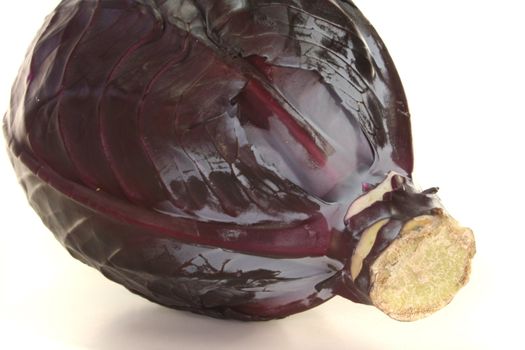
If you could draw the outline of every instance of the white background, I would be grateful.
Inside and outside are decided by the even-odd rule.
[[[0,348],[9,349],[211,349],[318,349],[326,347],[333,349],[502,349],[523,346],[521,321],[524,313],[525,193],[523,183],[525,131],[524,127],[525,29],[520,1],[454,0],[431,1],[385,0],[355,1],[380,33],[396,63],[405,86],[412,114],[416,162],[415,178],[422,187],[440,186],[441,197],[450,212],[475,231],[478,248],[470,284],[461,291],[449,306],[427,319],[413,323],[401,323],[391,320],[373,308],[336,298],[315,309],[281,320],[262,323],[246,323],[216,320],[164,308],[141,299],[70,257],[43,225],[28,205],[3,151],[0,157]],[[45,16],[59,0],[22,1],[4,1],[0,13],[0,112],[7,109],[9,90],[25,51]]]

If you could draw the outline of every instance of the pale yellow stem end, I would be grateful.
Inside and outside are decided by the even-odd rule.
[[[475,253],[475,243],[473,234],[470,229],[462,227],[451,217],[443,213],[435,215],[426,215],[417,217],[407,222],[402,229],[399,236],[390,245],[374,262],[370,270],[370,280],[371,284],[370,297],[374,305],[392,318],[402,321],[411,321],[423,318],[446,306],[452,299],[459,289],[465,285],[469,278],[471,261]]]

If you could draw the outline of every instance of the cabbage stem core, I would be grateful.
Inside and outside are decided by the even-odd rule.
[[[471,268],[471,261],[475,252],[475,243],[473,234],[471,230],[460,226],[453,218],[442,212],[436,215],[425,215],[416,217],[405,224],[398,237],[379,256],[370,267],[370,299],[375,306],[394,319],[402,321],[411,321],[423,318],[447,305],[452,299],[459,289],[465,285],[468,281]]]

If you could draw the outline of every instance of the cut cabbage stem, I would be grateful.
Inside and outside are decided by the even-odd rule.
[[[424,215],[416,217],[405,223],[398,236],[377,258],[370,267],[370,299],[375,306],[392,318],[402,321],[413,321],[427,316],[447,305],[462,286],[466,284],[469,278],[471,261],[475,251],[475,241],[471,230],[460,226],[454,219],[442,211],[434,215]]]

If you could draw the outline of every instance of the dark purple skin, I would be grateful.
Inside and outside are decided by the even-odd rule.
[[[347,268],[356,237],[343,221],[348,207],[371,184],[378,184],[390,170],[405,176],[409,185],[413,162],[409,115],[403,89],[391,58],[374,29],[350,1],[273,0],[269,1],[171,0],[63,1],[46,21],[30,49],[13,88],[11,104],[3,123],[12,163],[35,211],[72,255],[137,294],[163,305],[216,317],[255,320],[279,318],[311,308],[338,294],[357,302],[368,303],[366,280],[359,286],[347,278]],[[378,245],[394,238],[384,229]],[[377,209],[392,212],[395,204]],[[434,208],[423,205],[418,214]],[[364,221],[377,219],[369,213]]]

